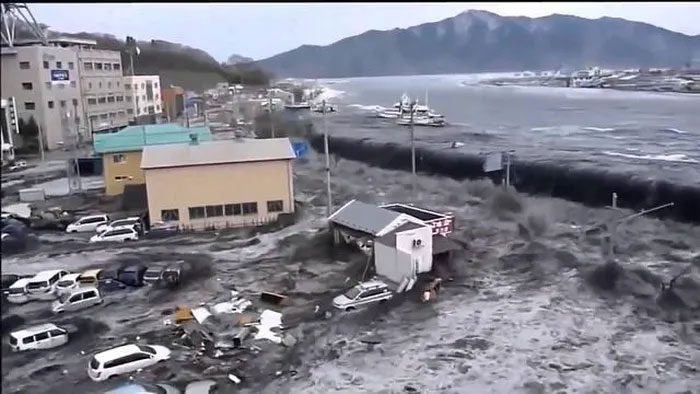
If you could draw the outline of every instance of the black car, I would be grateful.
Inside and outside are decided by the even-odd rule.
[[[179,233],[179,224],[176,222],[158,222],[153,224],[148,232],[143,236],[146,238],[156,239],[163,238],[175,235]]]
[[[97,287],[100,293],[107,293],[111,292],[124,290],[129,286],[115,279],[107,278],[109,279],[102,279],[98,281]]]
[[[123,268],[119,271],[117,279],[121,282],[130,286],[139,287],[143,285],[143,279],[144,275],[148,268],[141,264],[135,264]]]
[[[145,272],[143,278],[143,282],[148,285],[154,285],[159,283],[162,277],[163,267],[149,267]]]

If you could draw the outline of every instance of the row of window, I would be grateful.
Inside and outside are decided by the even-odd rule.
[[[19,68],[22,69],[30,69],[31,65],[29,61],[22,61],[20,62],[19,63]],[[56,69],[62,69],[64,64],[60,61],[55,61]],[[49,69],[50,67],[50,62],[48,61],[43,61],[43,68],[45,69]],[[73,70],[74,68],[74,63],[72,62],[67,62],[68,69]]]
[[[34,87],[32,82],[22,82],[22,88],[25,90],[33,90],[33,86]],[[52,87],[52,83],[50,82],[45,82],[45,85],[47,89],[51,89]],[[70,86],[74,88],[74,87],[78,86],[77,85],[76,81],[70,81]],[[65,84],[61,84],[60,83],[59,88],[65,88]]]
[[[113,63],[91,62],[83,62],[83,66],[85,70],[101,70],[110,71],[114,70],[117,71],[121,70],[121,63]]]
[[[212,218],[216,217],[231,216],[250,215],[258,213],[258,206],[257,202],[246,202],[244,203],[238,203],[218,205],[213,205],[194,207],[189,207],[188,210],[190,220]],[[161,211],[161,220],[166,221],[179,221],[179,209],[167,209]],[[267,201],[267,213],[283,212],[283,200]]]
[[[131,84],[125,84],[125,89],[130,90],[131,88]],[[145,89],[146,88],[146,84],[145,83],[141,83],[141,89]],[[133,86],[134,90],[138,90],[138,84],[134,84]],[[156,90],[158,87],[158,83],[153,83],[153,86]]]
[[[110,89],[112,88],[112,82],[107,82],[107,88]],[[88,82],[88,89],[92,89],[93,87],[92,82]],[[103,85],[102,82],[98,82],[98,88],[101,89],[102,89]],[[117,80],[115,84],[117,88],[119,88],[121,84],[120,84],[119,80],[118,82]],[[125,86],[127,85],[126,83]]]
[[[132,96],[123,96],[120,95],[116,96],[107,96],[96,98],[88,98],[87,101],[89,105],[101,104],[106,102],[110,103],[117,102],[123,102],[125,98],[127,102],[132,102]],[[136,102],[139,103],[139,96],[136,97]],[[156,94],[156,99],[160,98]],[[145,94],[142,99],[145,100]]]
[[[132,115],[134,110],[130,109],[125,110],[127,111],[121,111],[108,113],[104,113],[99,115],[92,115],[89,117],[90,121],[96,121],[99,119],[103,119],[114,118],[118,116],[123,116],[126,114]]]
[[[24,106],[25,110],[35,110],[36,106],[35,102],[24,102]],[[49,101],[47,102],[48,108],[53,109],[54,107],[54,101]],[[61,108],[65,108],[66,106],[66,101],[61,99],[60,104]],[[72,99],[72,103],[74,107],[78,105],[78,100],[76,99]]]

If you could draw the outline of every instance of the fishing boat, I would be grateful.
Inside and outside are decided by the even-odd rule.
[[[315,105],[312,109],[312,111],[319,113],[323,113],[324,112],[324,108],[323,103]],[[325,108],[325,112],[329,113],[333,112],[337,112],[337,108],[331,104],[326,103]]]
[[[446,121],[442,118],[418,117],[414,116],[413,121],[413,125],[416,126],[439,127],[443,127],[447,125]],[[408,126],[412,123],[410,117],[402,117],[397,120],[397,124],[403,126]]]
[[[285,104],[284,107],[285,109],[294,110],[303,110],[310,109],[311,105],[307,102],[300,102],[302,103],[289,104]]]

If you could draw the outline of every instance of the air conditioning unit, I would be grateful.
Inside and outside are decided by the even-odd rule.
[[[420,239],[414,239],[413,242],[413,247],[418,247],[422,246],[422,240]]]

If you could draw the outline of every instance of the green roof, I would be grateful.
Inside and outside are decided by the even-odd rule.
[[[132,151],[141,151],[145,145],[154,145],[178,143],[190,142],[190,134],[197,134],[199,141],[209,141],[213,139],[210,131],[208,127],[195,127],[189,128],[174,123],[164,124],[129,126],[115,133],[94,134],[94,149],[97,154]]]

